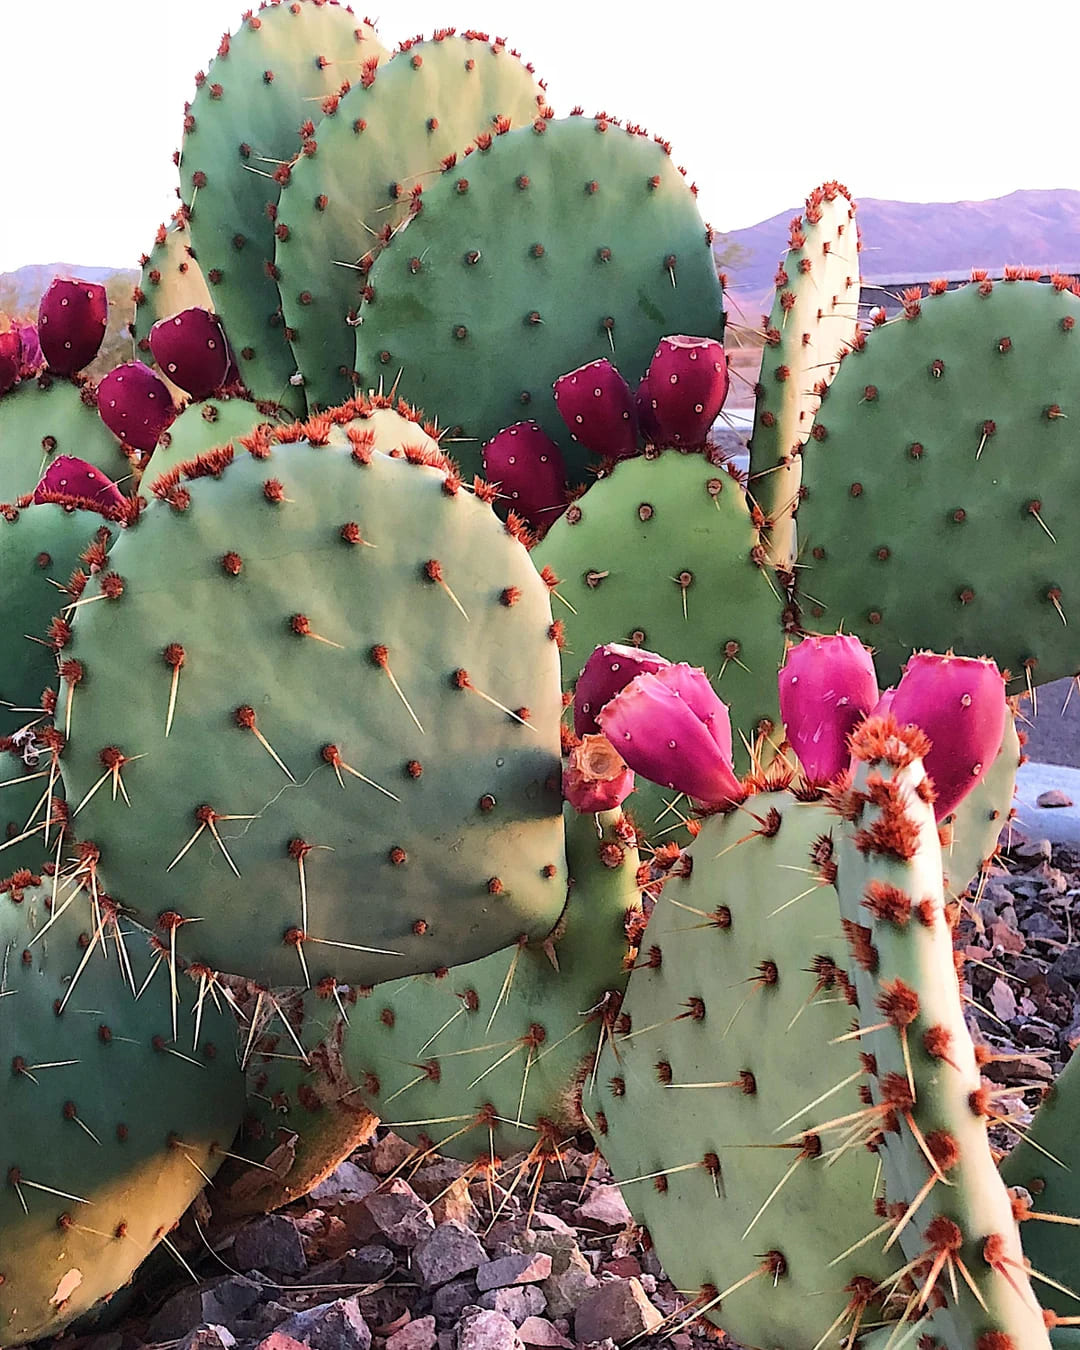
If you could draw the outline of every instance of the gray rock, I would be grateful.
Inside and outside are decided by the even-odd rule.
[[[360,1310],[358,1297],[348,1299],[341,1299],[299,1311],[291,1316],[276,1329],[275,1335],[290,1337],[313,1350],[370,1350],[372,1337]]]
[[[390,1248],[377,1244],[371,1244],[346,1252],[340,1260],[340,1283],[351,1284],[368,1284],[383,1279],[390,1274],[396,1263],[396,1258]]]
[[[455,1323],[465,1308],[475,1304],[477,1296],[475,1281],[471,1278],[459,1278],[437,1288],[432,1296],[432,1310],[441,1326],[448,1326]]]
[[[546,1309],[546,1300],[538,1285],[521,1285],[490,1290],[478,1295],[477,1302],[479,1306],[501,1312],[518,1326],[528,1317],[543,1313]]]
[[[497,1311],[477,1308],[468,1312],[462,1319],[457,1329],[456,1342],[457,1350],[523,1350],[522,1344],[512,1321]]]
[[[245,1271],[255,1270],[290,1275],[302,1274],[307,1268],[307,1262],[298,1230],[294,1221],[285,1215],[273,1214],[260,1217],[247,1224],[237,1232],[234,1243],[234,1262]]]
[[[650,1332],[663,1321],[662,1313],[648,1300],[637,1278],[606,1280],[598,1288],[590,1292],[577,1309],[574,1322],[576,1340],[580,1342],[593,1342],[608,1337],[620,1344],[633,1337]]]
[[[1074,945],[1069,947],[1058,956],[1052,968],[1056,975],[1074,985],[1080,983],[1080,947]]]
[[[594,1188],[584,1204],[578,1207],[574,1218],[583,1226],[598,1226],[611,1230],[617,1230],[629,1226],[634,1221],[618,1187],[614,1185],[601,1185]]]
[[[194,1327],[209,1325],[229,1327],[260,1299],[264,1290],[264,1285],[244,1276],[225,1275],[196,1287],[185,1288],[166,1301],[151,1321],[147,1329],[148,1341],[172,1341],[182,1339]]]
[[[1020,923],[1020,930],[1031,939],[1064,943],[1066,939],[1066,931],[1052,916],[1042,911],[1035,911]]]
[[[379,1182],[371,1173],[346,1160],[308,1194],[308,1199],[320,1205],[354,1202],[366,1197],[377,1188]]]
[[[439,1225],[414,1248],[412,1262],[422,1288],[431,1290],[488,1262],[487,1256],[476,1234],[460,1222],[452,1220]]]
[[[364,1203],[364,1208],[377,1228],[395,1245],[408,1248],[414,1247],[435,1228],[431,1209],[403,1179],[395,1178],[378,1190],[370,1193]]]
[[[550,1318],[570,1317],[587,1294],[598,1286],[598,1281],[573,1237],[553,1232],[529,1231],[518,1236],[518,1243],[527,1249],[546,1253],[552,1260],[551,1274],[538,1286],[547,1301],[547,1313]]]
[[[386,1350],[433,1350],[437,1342],[436,1321],[435,1316],[427,1316],[411,1321],[389,1337],[386,1342]]]
[[[536,1283],[545,1279],[552,1273],[552,1258],[545,1253],[539,1250],[533,1253],[523,1252],[515,1253],[483,1264],[478,1268],[476,1278],[478,1288],[483,1291],[520,1284]]]

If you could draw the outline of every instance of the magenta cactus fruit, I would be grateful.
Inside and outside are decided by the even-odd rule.
[[[603,731],[631,769],[658,784],[680,793],[709,808],[724,808],[742,800],[745,795],[732,767],[730,722],[728,710],[712,688],[704,671],[682,663],[637,676],[600,712],[598,720]]]
[[[599,731],[598,713],[632,680],[643,673],[654,673],[671,665],[663,656],[640,648],[618,644],[605,644],[594,649],[582,670],[576,683],[574,696],[574,725],[577,736],[585,736]]]
[[[98,388],[98,411],[107,427],[126,445],[143,452],[151,452],[175,416],[175,408],[166,386],[145,364],[136,361],[122,364],[111,371],[102,379]]]
[[[607,459],[616,459],[634,455],[638,452],[638,424],[634,396],[624,378],[607,359],[598,359],[560,377],[553,385],[556,407],[574,439],[592,453]]]
[[[723,346],[714,339],[684,335],[674,335],[661,339],[642,383],[646,391],[638,406],[640,413],[642,402],[647,402],[651,415],[646,425],[655,425],[649,438],[656,442],[691,448],[701,447],[727,396],[729,384],[728,366]]]
[[[649,444],[657,444],[660,440],[660,434],[659,425],[656,417],[647,374],[639,384],[635,393],[635,408],[641,433]]]
[[[44,364],[44,359],[36,325],[29,322],[16,322],[15,329],[21,343],[21,359],[20,374],[22,378],[36,374]]]
[[[21,373],[21,354],[22,346],[20,336],[17,330],[11,330],[7,332],[0,332],[0,395],[5,393],[14,386]]]
[[[871,652],[853,635],[845,634],[808,637],[787,651],[784,665],[779,674],[779,697],[781,713],[789,740],[810,782],[825,783],[848,765],[850,756],[846,739],[854,726],[873,710],[880,699]]]
[[[571,750],[568,762],[563,771],[563,796],[579,813],[593,813],[610,810],[619,806],[634,789],[635,783],[634,773],[603,734],[589,734]]]
[[[71,497],[87,501],[105,509],[126,507],[126,500],[118,487],[99,469],[79,458],[61,455],[55,458],[36,487],[33,496],[34,503],[39,504],[54,500],[58,497]]]
[[[47,365],[52,372],[61,375],[72,375],[92,360],[100,348],[106,329],[108,306],[105,288],[101,285],[84,281],[55,278],[41,299],[38,318],[38,336]]]
[[[971,658],[922,652],[911,656],[888,709],[900,725],[916,725],[930,738],[931,748],[923,762],[936,791],[935,815],[938,822],[953,812],[966,795],[982,780],[999,751],[1008,710],[1003,678],[995,662],[988,658]]]
[[[149,335],[150,347],[157,365],[180,388],[196,399],[204,399],[224,384],[230,363],[229,349],[220,319],[206,309],[193,307],[158,321],[152,328]]]
[[[560,449],[535,422],[530,420],[515,424],[502,430],[483,447],[484,477],[498,487],[500,500],[509,504],[509,509],[525,520],[537,535],[542,536],[566,508],[565,488],[566,466]]]

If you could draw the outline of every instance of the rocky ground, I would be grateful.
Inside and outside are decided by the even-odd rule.
[[[496,1186],[463,1175],[463,1165],[432,1156],[417,1169],[408,1145],[391,1132],[383,1131],[309,1196],[281,1212],[218,1231],[207,1203],[196,1205],[172,1238],[186,1267],[159,1251],[126,1295],[123,1319],[112,1329],[42,1343],[41,1350],[132,1350],[147,1344],[184,1350],[496,1350],[637,1346],[689,1350],[705,1338],[737,1350],[722,1334],[695,1321],[632,1220],[602,1163],[588,1151],[566,1148],[562,1168],[550,1168],[531,1207],[529,1179],[509,1163]],[[986,1075],[1010,1091],[996,1100],[1001,1115],[1022,1126],[1080,1038],[1080,853],[1015,836],[1002,864],[967,908],[957,934],[970,960],[972,1032],[996,1049]],[[1007,1149],[1017,1138],[1010,1125],[996,1125],[997,1143]]]

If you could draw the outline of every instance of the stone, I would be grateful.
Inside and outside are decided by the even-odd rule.
[[[634,1223],[632,1217],[618,1187],[613,1185],[596,1186],[585,1202],[576,1209],[575,1220],[582,1226],[598,1226],[610,1230],[621,1229]]]
[[[536,1227],[566,1236],[576,1237],[576,1230],[560,1217],[537,1209],[533,1214],[532,1221]]]
[[[466,1312],[458,1326],[456,1338],[456,1350],[523,1350],[516,1328],[511,1320],[497,1311],[478,1308]]]
[[[463,1176],[455,1180],[431,1201],[432,1214],[437,1225],[450,1220],[454,1220],[467,1226],[479,1220],[479,1212],[473,1200],[469,1179]]]
[[[147,1329],[147,1340],[152,1341],[173,1341],[182,1339],[192,1328],[205,1325],[230,1326],[260,1299],[264,1291],[263,1285],[244,1276],[223,1275],[198,1286],[183,1289],[166,1301],[151,1320]]]
[[[477,1295],[475,1281],[471,1278],[459,1278],[437,1288],[432,1296],[432,1310],[438,1322],[445,1325],[455,1323],[465,1308],[476,1303]]]
[[[371,1173],[361,1168],[351,1161],[344,1161],[334,1171],[310,1191],[308,1199],[320,1205],[354,1202],[365,1198],[375,1190],[379,1183]]]
[[[479,1265],[476,1278],[478,1288],[483,1291],[520,1284],[536,1283],[545,1279],[552,1273],[552,1258],[544,1252],[519,1252]]]
[[[577,1309],[574,1322],[575,1337],[578,1342],[593,1342],[608,1337],[620,1344],[633,1337],[649,1333],[663,1321],[662,1313],[648,1300],[637,1278],[607,1280],[588,1294]]]
[[[488,1262],[487,1255],[476,1234],[459,1221],[451,1220],[439,1225],[416,1245],[413,1252],[412,1266],[417,1275],[422,1288],[431,1290]]]
[[[396,1258],[390,1248],[377,1244],[371,1244],[347,1252],[340,1260],[340,1283],[349,1284],[368,1284],[381,1280],[390,1274],[396,1263]]]
[[[538,1285],[520,1285],[489,1290],[478,1295],[477,1302],[479,1306],[501,1312],[518,1326],[529,1317],[543,1313],[546,1309],[546,1300]]]
[[[573,1342],[559,1332],[553,1324],[545,1318],[531,1315],[518,1328],[519,1337],[526,1346],[556,1347],[560,1350],[573,1350]]]
[[[237,1340],[225,1326],[208,1325],[195,1328],[181,1341],[178,1350],[230,1350],[237,1345]]]
[[[552,1273],[539,1286],[547,1301],[547,1313],[551,1318],[570,1317],[586,1295],[598,1286],[598,1281],[574,1239],[560,1234],[533,1231],[521,1236],[523,1240],[527,1237],[532,1248],[548,1254],[552,1260]]]
[[[256,1343],[255,1350],[304,1350],[303,1343],[298,1341],[293,1338],[275,1330]]]
[[[1036,806],[1040,808],[1065,808],[1073,806],[1073,800],[1062,789],[1050,789],[1039,794],[1036,799]]]
[[[386,1343],[386,1350],[433,1350],[437,1342],[436,1321],[435,1316],[427,1316],[411,1321],[388,1337]]]
[[[307,1270],[307,1261],[299,1232],[294,1221],[285,1215],[273,1214],[260,1217],[247,1224],[236,1233],[234,1244],[235,1264],[245,1271],[256,1270],[287,1275],[299,1275]]]
[[[436,1227],[430,1206],[419,1197],[409,1184],[399,1178],[395,1178],[367,1196],[363,1206],[371,1220],[382,1234],[397,1246],[412,1248]]]
[[[416,1153],[416,1149],[391,1130],[372,1145],[369,1156],[372,1171],[379,1176],[386,1176],[402,1166],[408,1158]]]
[[[372,1338],[371,1332],[360,1311],[358,1298],[354,1297],[349,1299],[340,1299],[296,1312],[278,1327],[275,1334],[290,1337],[313,1350],[370,1350]]]
[[[1059,943],[1064,943],[1066,939],[1066,930],[1050,914],[1037,910],[1021,921],[1020,926],[1022,932],[1030,939]]]
[[[994,1014],[1003,1021],[1008,1022],[1016,1015],[1016,998],[1007,982],[1000,978],[996,978],[993,983],[989,992],[989,1000]]]
[[[1064,979],[1073,985],[1080,983],[1080,947],[1073,945],[1065,949],[1056,959],[1052,968],[1055,974]]]

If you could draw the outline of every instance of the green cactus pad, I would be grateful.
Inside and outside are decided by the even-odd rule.
[[[691,191],[661,146],[609,122],[576,117],[559,122],[538,118],[534,126],[494,137],[489,149],[472,154],[424,190],[422,211],[379,257],[368,278],[375,295],[360,309],[355,366],[363,388],[403,370],[401,389],[412,400],[438,410],[445,423],[462,427],[454,452],[471,472],[480,468],[480,447],[497,431],[524,418],[535,419],[564,450],[572,482],[585,480],[587,457],[557,413],[551,386],[558,376],[600,356],[611,359],[630,383],[641,380],[661,336],[672,333],[723,335],[722,297],[707,236]]]
[[[149,342],[149,332],[156,322],[192,307],[213,310],[214,305],[200,267],[191,250],[190,235],[182,212],[178,212],[168,226],[159,226],[154,245],[143,263],[139,282],[134,292],[135,310],[131,326],[132,335],[136,342],[137,358],[149,366],[156,368]],[[187,400],[187,395],[158,368],[157,373],[166,382],[175,400],[181,403]]]
[[[739,484],[701,455],[668,451],[655,458],[639,458],[621,463],[563,515],[532,553],[537,567],[549,566],[559,579],[555,604],[565,625],[564,679],[570,689],[593,648],[607,642],[631,643],[705,669],[720,697],[730,705],[732,725],[753,741],[763,720],[779,727],[776,674],[783,657],[782,609],[775,582],[764,567],[759,538]],[[666,806],[674,795],[639,778],[637,790],[626,804],[646,837],[679,821]],[[736,764],[750,767],[736,732]]]
[[[546,935],[561,911],[565,873],[558,791],[559,658],[548,596],[525,552],[488,509],[421,451],[415,461],[374,453],[363,428],[338,429],[326,418],[319,444],[287,444],[235,459],[213,453],[202,466],[155,481],[156,500],[122,536],[94,593],[114,597],[81,607],[70,654],[83,662],[87,680],[74,693],[74,727],[62,764],[71,799],[81,803],[117,750],[131,806],[99,789],[76,817],[78,834],[98,847],[108,891],[148,927],[199,918],[177,930],[181,955],[215,969],[285,986],[331,976],[364,984],[478,957],[519,938]]]
[[[766,343],[756,401],[753,432],[750,444],[752,491],[769,521],[768,542],[772,562],[789,570],[797,554],[793,523],[801,477],[801,449],[809,436],[820,401],[839,368],[838,354],[852,343],[858,329],[860,289],[858,239],[854,204],[844,186],[832,181],[815,190],[807,200],[804,212],[792,221],[788,251],[775,276],[776,295],[765,328]]]
[[[311,408],[340,404],[352,394],[355,337],[346,317],[359,307],[365,282],[361,261],[366,266],[381,247],[381,235],[408,220],[413,187],[423,188],[449,157],[459,158],[477,136],[493,134],[501,119],[514,126],[529,124],[544,107],[544,95],[530,70],[498,40],[492,42],[482,35],[443,33],[430,41],[408,45],[389,62],[353,87],[315,127],[313,148],[297,161],[279,201],[276,261],[283,312]]]
[[[875,1158],[862,1148],[849,1149],[830,1166],[829,1150],[844,1140],[843,1130],[807,1136],[815,1121],[826,1122],[859,1110],[859,1042],[845,1039],[854,1011],[845,995],[844,942],[829,873],[836,818],[825,806],[773,791],[752,797],[732,815],[710,818],[665,884],[645,932],[623,1006],[625,1018],[601,1058],[598,1092],[585,1100],[601,1146],[636,1220],[646,1226],[675,1285],[706,1305],[761,1265],[767,1252],[783,1256],[782,1273],[756,1276],[706,1313],[742,1344],[800,1350],[838,1346],[856,1322],[878,1321],[868,1292],[902,1263],[896,1252],[882,1256],[880,1241],[866,1244],[830,1265],[874,1228]]]
[[[618,810],[594,818],[566,811],[570,895],[567,908],[550,940],[539,946],[514,946],[479,961],[430,975],[379,985],[350,1010],[340,1049],[346,1087],[407,1140],[469,1162],[551,1147],[583,1127],[579,1101],[602,1042],[609,1035],[627,979],[627,922],[641,907],[636,879],[638,859],[633,832]]]
[[[280,183],[298,150],[297,129],[348,82],[359,79],[367,61],[380,62],[387,55],[368,24],[337,3],[297,0],[293,3],[274,3],[249,16],[237,32],[224,38],[187,111],[180,169],[182,199],[189,213],[191,239],[216,309],[222,318],[244,382],[256,397],[303,409],[302,393],[289,383],[297,368],[280,315],[280,299],[274,275],[274,218]]]
[[[804,452],[803,475],[808,495],[798,512],[803,622],[853,628],[874,645],[881,684],[893,683],[915,647],[990,655],[1012,674],[1011,693],[1070,674],[1079,667],[1074,631],[1063,622],[1080,604],[1080,579],[1068,541],[1072,525],[1067,506],[1080,491],[1080,411],[1074,399],[1080,379],[1080,298],[1054,285],[983,281],[951,292],[907,299],[907,315],[876,330],[844,359]]]
[[[943,837],[943,867],[947,892],[951,896],[961,896],[972,882],[987,873],[998,847],[998,840],[1011,815],[1017,771],[1022,761],[1022,751],[1016,724],[1016,714],[1013,710],[1007,718],[1001,747],[990,769],[944,824],[948,826],[948,834]]]
[[[243,1078],[234,1055],[234,1018],[204,986],[197,1045],[193,1043],[193,1016],[201,989],[184,975],[176,981],[175,1030],[168,974],[162,959],[139,1003],[133,996],[154,969],[144,937],[108,905],[91,905],[89,896],[72,895],[72,882],[61,882],[54,898],[52,879],[40,876],[0,894],[0,946],[4,953],[0,998],[0,1058],[7,1076],[0,1130],[4,1175],[0,1204],[0,1344],[6,1347],[53,1334],[123,1285],[150,1250],[163,1240],[222,1160],[243,1113]]]
[[[43,474],[58,455],[75,456],[97,467],[129,494],[134,484],[133,469],[118,440],[98,416],[93,386],[46,374],[34,379],[25,380],[0,398],[0,502],[8,502],[33,492]]]
[[[281,423],[283,417],[270,405],[258,404],[242,397],[223,398],[211,397],[188,405],[163,436],[160,444],[154,452],[148,474],[152,479],[214,448],[231,445],[236,453],[243,453],[241,438],[251,438],[260,427],[270,428]]]

